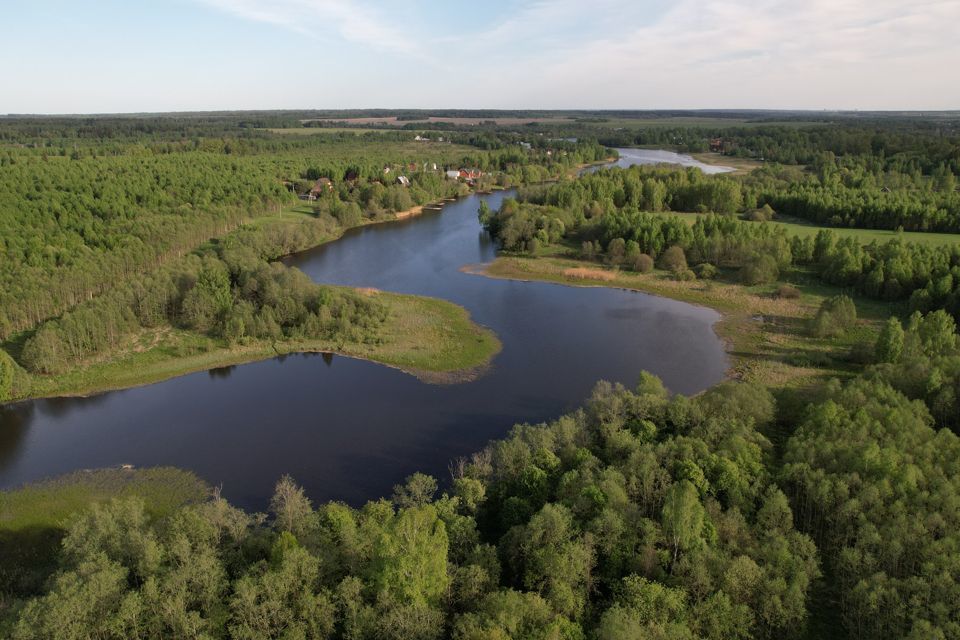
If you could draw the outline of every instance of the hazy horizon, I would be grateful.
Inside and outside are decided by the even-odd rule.
[[[145,5],[110,0],[94,3],[41,0],[7,10],[8,35],[0,45],[0,55],[19,62],[5,69],[0,114],[111,114],[229,111],[390,108],[540,110],[640,110],[944,111],[960,109],[960,86],[944,71],[960,61],[960,40],[953,35],[960,18],[960,1],[921,0],[906,6],[892,0],[791,3],[781,1],[711,0],[600,0],[596,2],[495,0],[478,11],[414,0],[397,8],[342,0],[181,0]]]

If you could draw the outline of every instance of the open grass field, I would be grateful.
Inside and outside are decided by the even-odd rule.
[[[829,229],[838,237],[855,237],[865,245],[875,241],[881,243],[898,238],[906,242],[912,242],[934,246],[950,245],[960,243],[960,234],[917,232],[904,232],[900,233],[889,230],[860,229],[840,227],[824,227],[799,219],[778,215],[775,220],[765,223],[754,224],[768,224],[785,228],[789,235],[797,235],[803,237],[814,236],[822,229]],[[664,212],[665,215],[671,215],[681,218],[692,225],[700,214],[684,212]]]
[[[285,135],[318,135],[338,133],[349,133],[358,135],[366,133],[383,131],[382,129],[372,128],[348,127],[301,127],[297,128],[267,128],[261,130],[276,134]]]
[[[666,127],[704,127],[711,128],[781,126],[798,127],[811,126],[823,123],[813,121],[764,119],[762,115],[737,117],[718,117],[709,115],[669,116],[659,117],[639,114],[635,117],[624,116],[584,115],[558,113],[554,115],[522,117],[511,116],[469,117],[425,116],[417,120],[400,119],[396,116],[379,116],[344,118],[318,118],[301,121],[349,125],[349,129],[335,127],[319,129],[269,129],[277,133],[317,131],[359,131],[401,127],[408,124],[414,124],[425,127],[437,123],[470,126],[493,122],[500,126],[520,126],[530,124],[557,125],[574,125],[602,129],[626,130]],[[353,127],[370,127],[365,129]]]
[[[581,124],[593,127],[607,129],[639,129],[659,127],[703,127],[714,128],[737,127],[788,126],[793,127],[810,126],[823,123],[808,121],[794,120],[784,121],[764,120],[759,118],[743,117],[681,116],[653,117],[614,117],[606,118],[602,121],[592,122],[589,118],[580,120]]]
[[[432,123],[443,123],[457,125],[478,125],[482,123],[494,122],[498,125],[505,126],[514,126],[534,123],[553,124],[568,124],[574,122],[573,118],[562,115],[543,117],[444,117],[426,116],[421,119],[413,120],[401,120],[395,116],[343,118],[324,118],[301,121],[305,122],[319,122],[340,123],[352,125],[369,125],[373,127],[401,127],[407,124],[414,124],[427,126]]]

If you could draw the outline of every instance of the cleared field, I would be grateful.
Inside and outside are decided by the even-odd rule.
[[[734,127],[786,126],[793,127],[818,125],[823,123],[808,121],[785,121],[763,120],[747,118],[725,118],[705,116],[677,116],[660,118],[654,117],[643,118],[613,117],[601,121],[591,122],[589,118],[581,120],[580,124],[608,129],[615,128],[635,129],[657,127],[711,127],[715,128]]]
[[[381,129],[352,127],[301,127],[297,128],[267,128],[261,130],[280,135],[318,135],[338,133],[349,133],[358,135],[366,133],[382,131]]]
[[[305,120],[301,122],[321,122],[338,123],[354,125],[366,125],[396,127],[401,127],[407,124],[418,124],[445,123],[457,125],[477,125],[482,123],[493,122],[499,125],[521,125],[533,123],[574,123],[574,118],[564,116],[548,117],[492,117],[488,118],[456,117],[437,117],[429,116],[421,119],[413,120],[406,119],[402,120],[395,116],[383,117],[334,118]]]
[[[802,220],[779,215],[776,220],[770,222],[757,224],[768,224],[785,228],[789,234],[803,237],[814,236],[822,229],[829,229],[838,237],[855,237],[865,244],[873,242],[883,243],[898,238],[904,241],[935,246],[940,246],[960,243],[960,234],[913,232],[899,232],[888,230],[858,229],[839,227],[823,227]],[[664,213],[684,219],[687,223],[692,225],[701,214],[697,213],[675,212]]]

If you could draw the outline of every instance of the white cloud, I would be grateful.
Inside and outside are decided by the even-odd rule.
[[[960,108],[960,83],[950,82],[949,75],[960,60],[960,41],[954,31],[960,20],[960,1],[818,0],[803,2],[724,0],[680,0],[652,23],[636,27],[627,22],[601,36],[570,47],[541,52],[509,65],[503,81],[522,91],[527,104],[549,97],[555,106],[672,107],[943,108]],[[515,30],[550,29],[542,15]],[[584,25],[590,25],[589,7],[582,17]]]
[[[434,25],[427,31],[413,33],[403,27],[426,21],[429,7],[401,8],[386,15],[371,5],[343,0],[198,0],[244,18],[269,23],[304,33],[335,33],[361,47],[409,57],[414,64],[399,88],[384,86],[380,104],[397,104],[390,96],[414,95],[424,103],[409,106],[681,108],[689,107],[826,108],[960,108],[960,84],[949,78],[960,61],[960,39],[954,34],[960,19],[960,0],[624,0],[536,0],[494,21],[491,27],[478,31],[454,24]],[[369,99],[368,90],[355,85],[358,69],[350,70],[338,81],[338,96]],[[446,70],[441,82],[422,66]]]
[[[308,35],[336,32],[344,39],[373,49],[389,51],[417,56],[423,54],[418,42],[402,31],[391,26],[376,8],[347,0],[199,0],[205,4],[246,19],[275,25]]]

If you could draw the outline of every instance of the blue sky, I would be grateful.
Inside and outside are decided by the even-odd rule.
[[[418,107],[499,108],[635,108],[960,109],[960,85],[955,76],[960,62],[960,0],[558,0],[551,1],[497,0],[479,3],[410,0],[400,3],[335,0],[28,0],[4,7],[0,50],[0,113],[88,113],[228,109]]]

